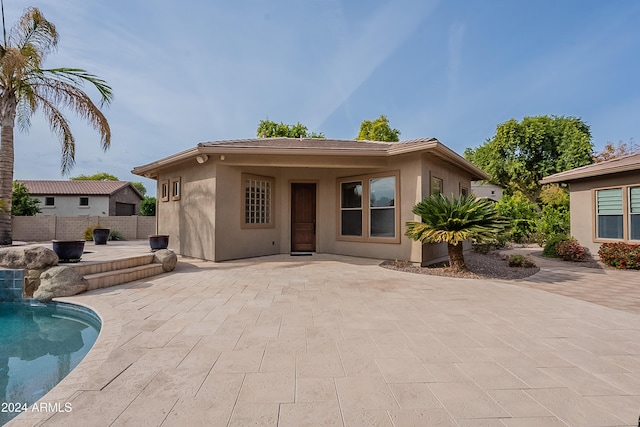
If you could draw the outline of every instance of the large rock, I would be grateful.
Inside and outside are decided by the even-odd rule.
[[[88,287],[88,282],[78,273],[72,267],[62,266],[57,266],[46,270],[40,277],[40,285],[34,293],[34,298],[43,301],[48,301],[56,297],[71,296],[86,291]]]
[[[167,272],[173,271],[175,269],[177,262],[177,255],[173,251],[166,249],[162,249],[164,250],[159,250],[154,253],[154,263],[161,263],[164,271]]]
[[[0,267],[12,269],[26,269],[41,270],[58,264],[58,257],[55,252],[42,246],[26,247],[6,248],[0,250]]]

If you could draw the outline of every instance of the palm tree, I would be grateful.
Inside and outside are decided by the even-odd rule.
[[[486,199],[476,199],[474,195],[446,198],[439,193],[423,200],[414,206],[413,213],[421,217],[423,222],[406,222],[406,236],[412,239],[424,243],[434,243],[447,242],[449,261],[452,269],[461,270],[467,270],[463,253],[463,242],[468,239],[483,240],[492,238],[503,229],[506,222],[498,213],[492,202]]]
[[[75,112],[100,133],[102,149],[107,150],[110,144],[111,132],[106,118],[86,93],[81,90],[83,83],[88,82],[97,89],[101,97],[100,106],[110,103],[112,96],[112,90],[105,81],[81,69],[75,68],[41,68],[45,57],[56,48],[58,41],[58,34],[54,25],[45,18],[39,9],[32,7],[27,9],[13,28],[4,37],[3,43],[0,48],[0,205],[3,209],[0,215],[0,245],[11,244],[11,201],[14,165],[14,126],[16,122],[21,130],[29,128],[31,116],[39,109],[43,112],[49,123],[51,131],[58,135],[61,141],[62,153],[61,170],[63,175],[67,174],[75,163],[75,140],[71,132],[70,125],[60,108],[65,107]]]

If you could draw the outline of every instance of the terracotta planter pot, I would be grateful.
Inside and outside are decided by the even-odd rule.
[[[156,251],[162,249],[167,249],[169,240],[169,235],[150,235],[149,238],[149,242],[151,249],[151,251]]]
[[[53,250],[59,257],[59,262],[67,262],[71,263],[80,261],[82,255],[84,250],[85,242],[84,240],[52,240]]]
[[[106,245],[109,237],[110,232],[110,228],[95,228],[93,231],[93,239],[95,244],[98,245]]]

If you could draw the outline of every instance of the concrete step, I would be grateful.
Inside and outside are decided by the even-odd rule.
[[[74,270],[83,276],[118,270],[126,269],[149,264],[153,262],[154,255],[152,254],[143,255],[107,261],[98,261],[79,264],[74,265],[70,265]]]
[[[164,272],[162,264],[156,263],[151,263],[144,265],[140,265],[132,267],[112,270],[83,275],[89,284],[88,290],[92,290],[102,288],[113,286],[133,281],[160,274]],[[151,259],[153,259],[153,255],[151,255]]]

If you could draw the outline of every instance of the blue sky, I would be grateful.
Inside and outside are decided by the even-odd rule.
[[[589,1],[557,0],[520,1],[516,0],[342,0],[216,1],[114,0],[100,2],[81,0],[35,1],[5,0],[6,23],[11,26],[27,6],[38,6],[62,35],[58,50],[47,59],[46,67],[67,66],[84,68],[106,80],[114,88],[115,100],[105,112],[112,127],[112,148],[104,154],[100,149],[98,135],[70,113],[77,141],[76,166],[69,176],[106,171],[124,180],[142,181],[153,194],[155,182],[130,174],[131,169],[211,140],[254,137],[260,119],[306,124],[311,131],[322,132],[329,138],[352,139],[357,135],[361,121],[385,114],[404,139],[435,137],[460,154],[492,137],[497,125],[512,118],[544,114],[581,117],[591,128],[596,152],[608,142],[640,140],[640,3],[636,0]],[[28,134],[16,132],[15,179],[60,179],[60,144],[41,117],[35,116]]]

